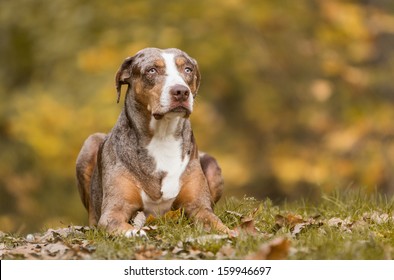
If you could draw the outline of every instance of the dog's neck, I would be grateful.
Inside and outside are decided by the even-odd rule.
[[[154,137],[161,139],[165,139],[171,137],[178,138],[181,136],[181,132],[183,127],[183,124],[185,120],[182,116],[177,113],[170,113],[159,120],[154,119],[156,118],[151,117],[149,128]]]
[[[136,101],[134,97],[126,95],[125,105],[119,122],[122,130],[127,129],[127,140],[122,143],[130,143],[129,147],[119,146],[120,150],[124,151],[123,155],[127,158],[133,157],[130,169],[144,182],[143,189],[146,195],[151,199],[155,201],[161,198],[165,200],[170,200],[175,198],[179,191],[180,185],[180,178],[192,158],[196,158],[195,151],[197,148],[194,142],[189,118],[184,118],[183,114],[174,112],[166,114],[159,119],[155,119],[146,107]]]
[[[136,136],[141,140],[147,140],[140,144],[146,145],[154,137],[160,139],[173,138],[178,139],[184,137],[185,126],[190,127],[190,123],[189,119],[184,117],[181,113],[168,113],[159,119],[155,119],[147,108],[135,101],[135,97],[131,96],[134,93],[130,90],[126,95],[125,99],[124,110],[128,123],[127,125],[137,134]],[[141,139],[147,137],[149,139]]]

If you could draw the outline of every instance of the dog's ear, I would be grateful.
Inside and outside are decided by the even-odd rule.
[[[200,68],[199,70],[197,62],[198,61],[194,60],[196,64],[196,85],[197,83],[196,90],[196,95],[197,93],[199,88],[200,88],[201,77]]]
[[[121,89],[122,85],[127,84],[131,87],[131,81],[130,79],[132,75],[132,71],[131,67],[134,57],[127,57],[124,61],[119,69],[116,74],[115,79],[115,83],[117,94],[117,102],[118,104],[120,99],[121,93]]]
[[[200,85],[201,77],[201,76],[197,62],[195,59],[192,59],[192,60],[194,63],[196,69],[195,73],[195,77],[196,89],[195,94],[196,96]]]

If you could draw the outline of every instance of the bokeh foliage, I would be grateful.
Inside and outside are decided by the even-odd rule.
[[[203,77],[192,121],[200,148],[213,153],[222,165],[228,194],[242,195],[246,194],[262,198],[268,196],[275,200],[318,196],[321,191],[328,192],[339,187],[363,187],[371,191],[377,189],[391,196],[394,192],[394,2],[389,0],[357,1],[322,0],[274,1],[249,0],[181,1],[139,0],[135,1],[17,0],[0,2],[0,225],[2,231],[39,229],[44,225],[55,225],[59,223],[86,223],[86,215],[78,197],[74,175],[75,159],[85,138],[95,131],[109,131],[117,119],[122,105],[117,105],[113,79],[116,70],[124,58],[147,46],[182,48],[198,60]]]

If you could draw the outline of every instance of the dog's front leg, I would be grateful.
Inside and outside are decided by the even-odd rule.
[[[102,203],[101,216],[98,223],[98,226],[111,233],[118,234],[122,234],[128,237],[134,236],[136,234],[136,230],[129,222],[132,217],[136,214],[138,210],[142,209],[142,200],[140,195],[140,191],[133,180],[127,176],[116,174],[119,176],[108,178],[104,178],[103,183],[103,199]]]
[[[191,161],[188,167],[181,179],[182,187],[174,203],[174,208],[183,208],[186,215],[198,222],[202,222],[205,226],[230,235],[234,235],[234,231],[231,230],[226,226],[222,222],[213,212],[214,199],[212,197],[205,177],[198,160]]]

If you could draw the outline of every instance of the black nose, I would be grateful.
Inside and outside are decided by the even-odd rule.
[[[189,88],[183,85],[175,85],[170,89],[170,93],[172,97],[173,97],[175,101],[180,101],[182,102],[187,100],[190,94],[190,92]]]

